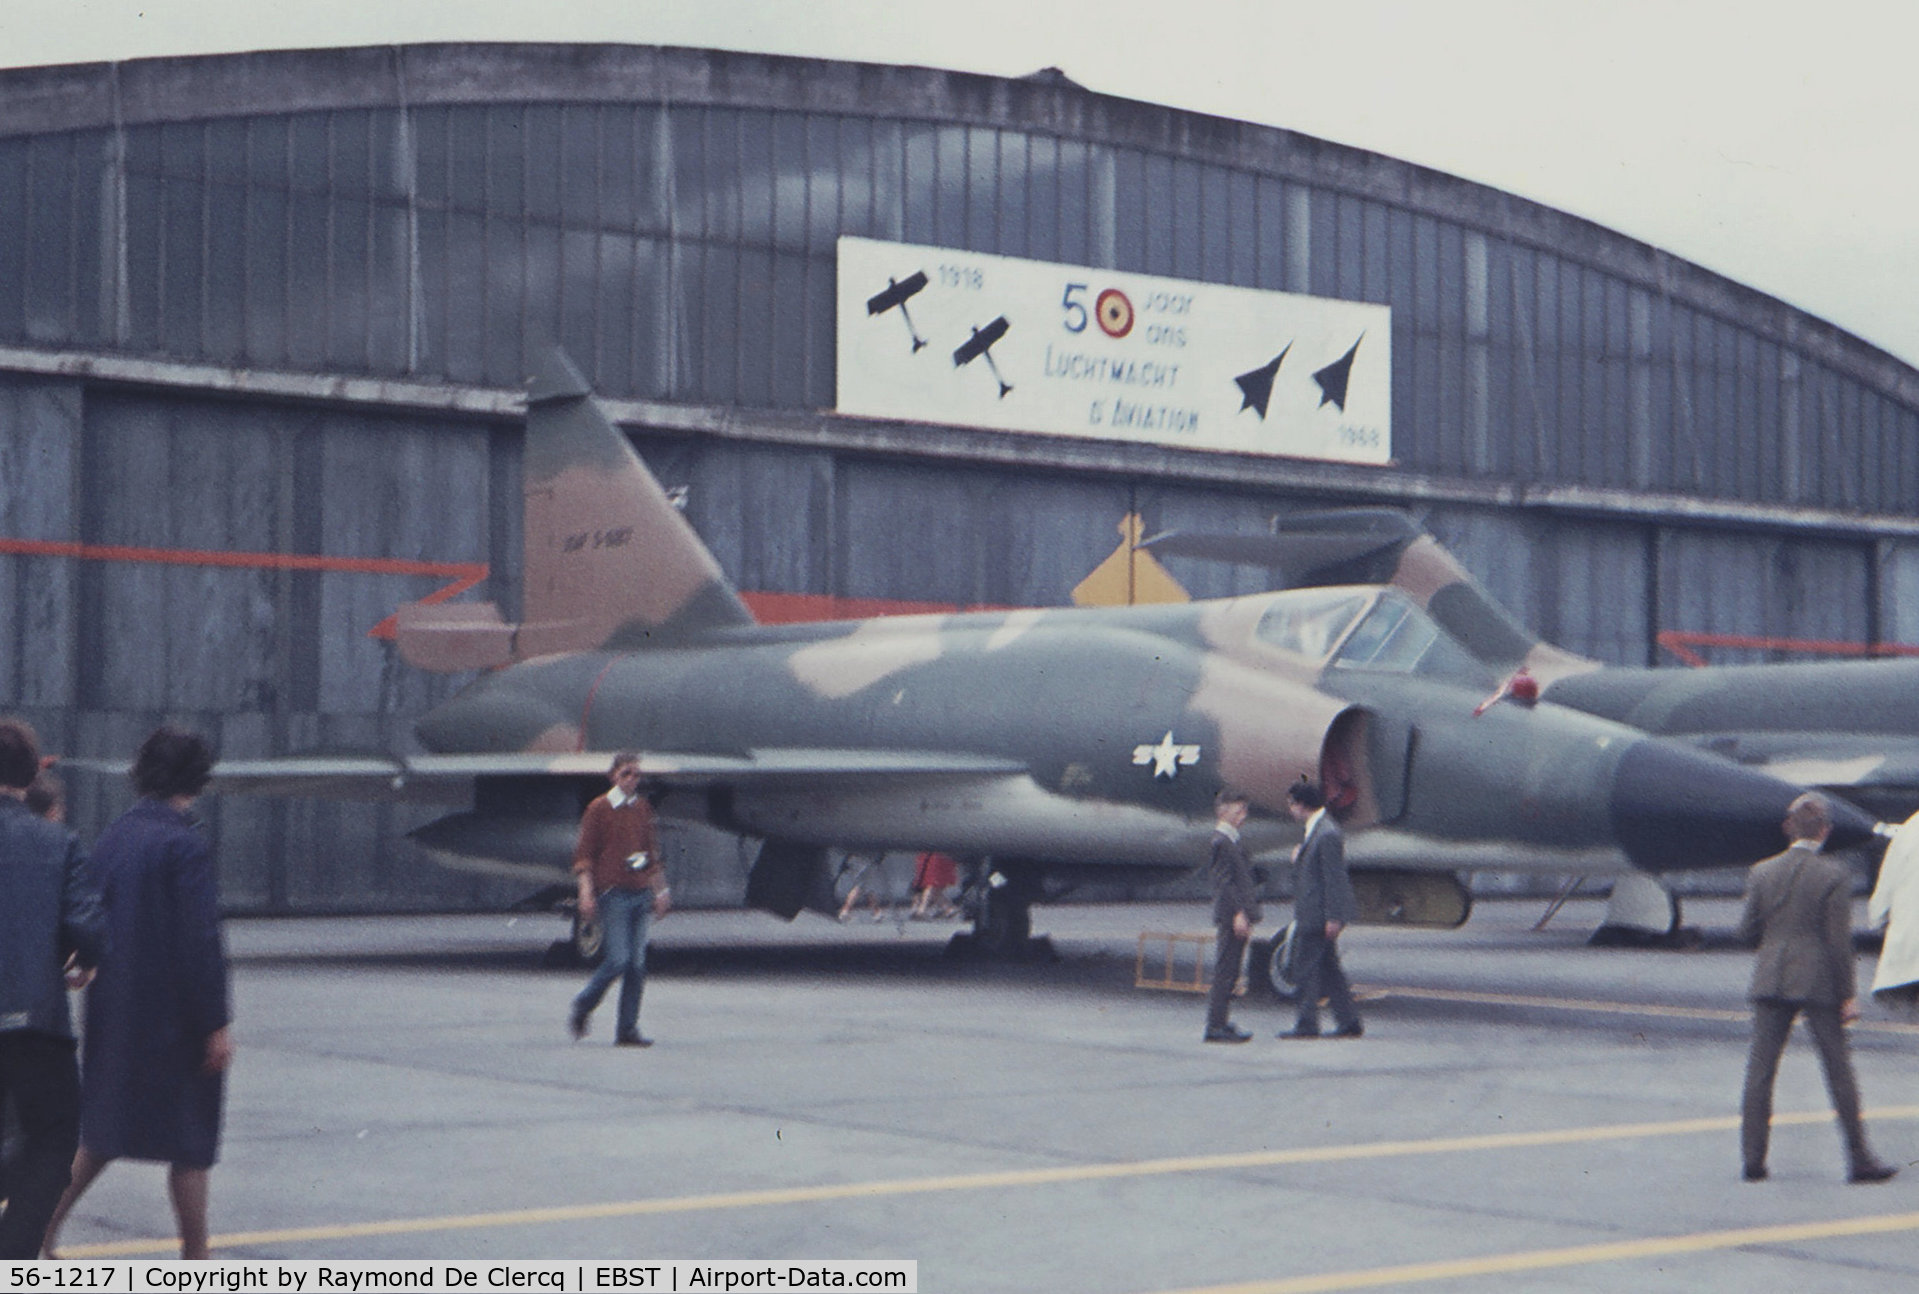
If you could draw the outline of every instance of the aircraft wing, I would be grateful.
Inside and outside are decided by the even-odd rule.
[[[408,758],[381,754],[313,754],[296,756],[217,761],[211,774],[210,793],[370,801],[459,803],[470,784],[470,776],[457,787],[443,776],[416,776]],[[132,766],[129,760],[64,755],[59,762],[60,769],[102,776],[126,776]]]
[[[1780,732],[1714,734],[1699,740],[1701,746],[1791,783],[1836,791],[1885,814],[1898,813],[1899,818],[1919,808],[1919,739],[1882,734],[1843,734]]]
[[[608,772],[615,751],[410,755],[320,755],[222,761],[215,766],[212,790],[218,793],[366,801],[393,801],[456,805],[467,802],[476,779],[601,778]],[[1026,772],[1024,763],[963,752],[796,748],[783,747],[731,753],[641,752],[642,774],[650,782],[672,786],[739,785],[854,778],[888,779],[969,776]]]

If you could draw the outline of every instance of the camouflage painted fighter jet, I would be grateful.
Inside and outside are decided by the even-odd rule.
[[[1387,508],[1356,508],[1285,517],[1270,535],[1207,535],[1170,532],[1142,541],[1151,551],[1268,566],[1292,589],[1363,581],[1393,586],[1424,609],[1481,663],[1504,680],[1525,669],[1544,700],[1653,734],[1680,740],[1802,786],[1830,791],[1882,819],[1902,819],[1919,809],[1919,657],[1675,668],[1613,666],[1569,653],[1542,641],[1497,603],[1472,575],[1407,513]]]
[[[1168,532],[1142,541],[1148,551],[1268,567],[1293,590],[1366,581],[1396,588],[1507,686],[1524,671],[1531,692],[1545,702],[1686,744],[1804,788],[1821,789],[1883,821],[1899,821],[1919,810],[1919,659],[1905,658],[1669,668],[1612,666],[1545,644],[1498,603],[1470,573],[1408,514],[1391,508],[1354,508],[1281,517],[1267,536]]]
[[[1796,788],[1771,776],[1615,721],[1550,703],[1472,714],[1501,671],[1449,636],[1435,599],[1372,583],[1315,588],[1175,606],[1039,609],[784,625],[757,625],[718,565],[570,365],[556,354],[531,386],[526,424],[524,617],[514,625],[490,604],[410,605],[398,619],[402,656],[425,669],[489,671],[416,725],[426,755],[365,760],[293,759],[221,765],[224,789],[454,801],[464,807],[414,834],[442,858],[551,879],[565,866],[581,804],[602,786],[611,751],[638,749],[665,814],[762,841],[746,901],[785,916],[830,903],[829,851],[938,850],[985,863],[995,879],[973,938],[1008,949],[1027,936],[1030,904],[1059,886],[1088,878],[1167,879],[1204,861],[1214,792],[1229,783],[1266,812],[1247,829],[1254,851],[1277,852],[1297,837],[1284,815],[1285,789],[1303,774],[1321,781],[1348,825],[1350,854],[1373,917],[1457,924],[1469,908],[1461,868],[1599,874],[1747,864],[1782,847],[1779,824]],[[1863,838],[1871,820],[1847,813],[1840,834]]]

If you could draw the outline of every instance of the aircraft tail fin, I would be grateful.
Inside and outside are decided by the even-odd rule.
[[[523,463],[524,513],[523,607],[520,624],[507,624],[491,607],[452,603],[403,608],[397,636],[403,658],[423,668],[444,670],[482,668],[556,652],[605,648],[628,649],[676,641],[706,630],[753,624],[753,618],[711,554],[621,433],[598,407],[584,378],[556,347],[543,357],[529,388]]]
[[[1389,582],[1422,604],[1441,626],[1479,660],[1503,671],[1525,667],[1540,684],[1599,667],[1597,663],[1542,641],[1507,610],[1436,539],[1422,530],[1401,552]]]

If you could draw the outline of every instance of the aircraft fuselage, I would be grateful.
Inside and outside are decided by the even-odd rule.
[[[1552,705],[1471,714],[1486,677],[1478,671],[1459,681],[1333,666],[1277,652],[1234,627],[1255,624],[1279,594],[1171,608],[1025,611],[722,630],[676,645],[539,658],[492,673],[421,721],[421,740],[440,754],[631,749],[751,757],[762,750],[876,753],[872,774],[768,781],[736,777],[722,798],[694,786],[669,786],[663,810],[748,834],[856,849],[935,848],[1070,862],[1184,868],[1204,859],[1213,791],[1225,783],[1248,790],[1268,820],[1253,827],[1253,844],[1273,850],[1294,837],[1283,816],[1285,787],[1305,775],[1343,792],[1357,861],[1365,862],[1369,827],[1393,865],[1453,869],[1468,857],[1595,871],[1703,866],[1766,847],[1784,807],[1780,785],[1595,717]],[[887,775],[887,754],[961,751],[1005,766],[906,779]],[[1681,774],[1701,803],[1665,804],[1659,784]]]

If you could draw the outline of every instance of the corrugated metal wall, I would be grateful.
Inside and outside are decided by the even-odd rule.
[[[414,379],[431,390],[517,386],[532,347],[557,337],[604,392],[746,423],[834,406],[834,240],[847,233],[1392,305],[1395,480],[1529,487],[1574,487],[1890,517],[1919,514],[1919,417],[1911,371],[1764,298],[1523,201],[1328,144],[1058,89],[1030,122],[994,105],[1017,84],[923,72],[890,103],[869,69],[676,51],[673,85],[615,79],[624,102],[575,100],[567,84],[490,85],[498,103],[408,102],[408,74],[434,71],[435,51],[279,55],[310,104],[352,67],[367,107],[173,106],[123,120],[120,71],[76,88],[111,93],[112,113],[43,128],[0,113],[0,342],[63,366],[73,355],[214,366],[203,388],[0,373],[0,539],[134,546],[172,555],[154,563],[0,554],[0,709],[26,713],[56,749],[127,753],[163,717],[206,728],[232,756],[408,746],[411,720],[459,682],[407,670],[368,629],[437,583],[421,576],[207,565],[191,553],[287,553],[489,564],[485,595],[517,610],[518,428],[482,418],[387,411],[316,382],[299,404],[248,395],[251,371]],[[686,433],[638,431],[643,451],[743,590],[973,605],[1056,605],[1121,542],[1120,526],[1263,532],[1273,515],[1332,500],[1113,459],[1078,471],[1035,450],[1035,468],[894,447],[886,454]],[[1496,596],[1550,640],[1610,662],[1660,662],[1658,630],[1919,642],[1919,547],[1763,524],[1692,528],[1633,509],[1511,510],[1431,499],[1408,484],[1406,498]],[[228,801],[212,805],[230,904],[259,911],[494,905],[520,889],[428,869],[400,837],[421,815],[377,807]],[[1197,598],[1265,588],[1258,569],[1167,559],[1166,568]],[[711,900],[738,891],[745,863],[733,844],[688,838],[711,870]],[[765,68],[824,89],[802,106],[745,105]],[[122,793],[79,786],[80,825],[97,830]]]
[[[1894,513],[1919,511],[1919,412],[1751,326],[1603,269],[1580,248],[1535,248],[1486,227],[1310,183],[1168,154],[1012,129],[895,118],[644,102],[359,109],[164,123],[0,138],[0,227],[21,232],[0,246],[0,341],[100,347],[243,366],[516,385],[541,339],[560,338],[603,393],[720,406],[828,410],[834,405],[834,239],[855,234],[1392,305],[1395,455],[1418,471]]]
[[[232,756],[411,748],[410,721],[462,681],[407,669],[367,630],[440,580],[353,571],[230,569],[199,564],[193,554],[297,552],[486,563],[507,576],[517,567],[518,431],[510,426],[255,401],[213,401],[68,382],[0,379],[0,535],[156,550],[166,562],[0,556],[0,697],[41,726],[50,748],[125,755],[161,719],[201,726]],[[1325,501],[1121,479],[925,463],[641,433],[637,442],[666,485],[687,487],[687,513],[743,589],[976,605],[1056,605],[1122,542],[1121,520],[1138,512],[1147,525],[1261,532],[1275,513],[1322,506]],[[1656,627],[1862,641],[1872,622],[1872,545],[1597,522],[1451,506],[1426,513],[1427,524],[1508,606],[1555,641],[1606,660],[1646,661]],[[402,834],[431,813],[382,806],[209,800],[230,905],[251,912],[492,906],[522,897],[528,886],[441,873],[417,858]],[[737,898],[747,860],[731,842],[690,836],[679,848],[699,854],[705,901]],[[1169,558],[1166,567],[1197,598],[1263,589],[1265,571]],[[1884,623],[1910,628],[1919,562],[1899,548],[1886,561]],[[123,788],[75,780],[77,823],[91,833],[126,801]],[[478,593],[514,596],[507,581]]]
[[[235,758],[308,749],[409,749],[410,719],[460,683],[407,668],[367,632],[400,603],[429,593],[439,580],[355,572],[301,572],[207,561],[286,552],[489,561],[495,486],[518,500],[517,458],[497,452],[498,428],[352,412],[133,393],[70,382],[0,379],[0,536],[124,549],[137,560],[25,555],[0,557],[0,706],[33,720],[50,750],[126,756],[159,721],[185,722],[205,731]],[[238,908],[410,908],[499,901],[508,891],[411,865],[412,849],[398,836],[425,816],[382,807],[207,801],[219,834],[225,898]],[[77,824],[90,834],[127,801],[123,786],[71,775]]]

